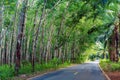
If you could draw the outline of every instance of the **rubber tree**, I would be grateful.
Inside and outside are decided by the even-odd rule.
[[[0,55],[1,56],[1,52],[2,44],[1,43],[2,37],[1,32],[2,34],[2,20],[3,22],[2,17],[2,4],[1,6],[2,2],[0,2]],[[1,57],[0,57],[0,58],[1,60],[0,59],[0,64],[2,59],[1,58]]]
[[[32,58],[32,70],[34,73],[35,69],[35,59],[36,55],[35,57],[36,53],[36,47],[38,42],[38,38],[40,30],[41,27],[43,22],[42,21],[45,14],[45,9],[47,1],[48,0],[44,0],[44,4],[42,9],[42,13],[37,27],[36,29],[35,36],[33,41],[33,45]]]
[[[119,22],[118,27],[119,25],[119,56],[120,54],[120,12],[118,15]]]
[[[19,17],[18,28],[17,41],[15,55],[15,73],[17,76],[20,68],[20,64],[21,62],[20,63],[21,53],[21,46],[22,42],[21,44],[22,40],[23,36],[24,38],[23,30],[24,32],[25,23],[25,19],[27,7],[28,0],[24,0],[22,4],[21,13],[20,11]]]

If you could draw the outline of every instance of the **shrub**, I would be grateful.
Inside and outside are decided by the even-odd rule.
[[[0,79],[3,80],[7,80],[7,78],[14,76],[14,68],[7,65],[2,65],[4,66],[0,66]]]
[[[20,74],[26,74],[29,73],[27,74],[31,73],[32,67],[33,66],[29,63],[25,65],[21,65],[21,67],[19,73]]]
[[[106,71],[120,71],[120,62],[117,63],[113,62],[109,61],[111,60],[101,60],[100,62],[100,66]]]

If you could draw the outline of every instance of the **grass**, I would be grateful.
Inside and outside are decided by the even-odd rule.
[[[57,69],[66,67],[72,64],[69,60],[63,63],[62,62],[60,59],[54,58],[54,59],[46,63],[41,64],[39,63],[35,63],[35,71],[33,74],[32,70],[32,66],[30,62],[25,62],[24,60],[24,66],[22,63],[20,70],[19,71],[19,75],[25,74],[26,75],[32,75],[38,73],[42,74],[40,73],[49,71],[53,70],[56,70]],[[14,66],[10,67],[9,65],[4,65],[0,66],[0,80],[17,80],[13,78],[16,78],[14,74],[15,70],[14,72]],[[79,61],[78,62],[79,64]]]
[[[61,63],[61,61],[52,60],[52,61],[47,62],[49,63],[40,64],[36,63],[35,68],[35,72],[40,72],[52,69],[57,69],[62,67],[66,67],[66,66],[70,65],[70,62]],[[4,66],[0,66],[0,80],[10,80],[14,79],[14,67],[11,67],[7,65],[2,65]],[[19,75],[24,74],[30,75],[28,74],[33,74],[32,69],[32,67],[30,63],[28,63],[24,65],[21,65],[21,69],[19,71]]]
[[[116,71],[120,71],[120,61],[116,63],[117,62],[112,62],[109,60],[104,60],[106,59],[100,61],[100,65],[104,71],[112,71],[110,72]]]
[[[14,76],[14,69],[12,67],[9,67],[8,65],[3,65],[3,66],[0,66],[0,80],[7,80],[7,78]],[[8,77],[6,78],[6,77]]]

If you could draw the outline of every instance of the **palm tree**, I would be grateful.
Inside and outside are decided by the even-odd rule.
[[[102,16],[104,17],[103,20],[105,25],[102,26],[105,27],[106,31],[107,30],[104,34],[103,39],[104,37],[103,41],[104,39],[103,43],[104,45],[104,49],[103,54],[105,52],[105,48],[108,47],[108,51],[110,56],[110,60],[114,62],[118,62],[119,58],[118,53],[119,55],[119,51],[118,48],[120,39],[119,38],[119,21],[117,16],[119,13],[119,8],[120,4],[119,6],[120,1],[119,3],[115,1],[116,2],[112,1],[114,2],[109,3],[107,7],[104,8],[105,12],[105,15]],[[108,45],[108,46],[105,45],[109,44]]]

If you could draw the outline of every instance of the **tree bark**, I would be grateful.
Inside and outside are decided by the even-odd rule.
[[[3,26],[3,13],[4,15],[3,11],[4,13],[3,9],[4,11],[4,6],[3,1],[1,1],[0,6],[0,62],[2,65],[2,46],[3,48],[2,44],[3,34],[2,36],[3,32],[2,34]]]
[[[4,47],[5,45],[4,50],[4,56],[3,63],[6,64],[7,64],[7,46],[8,48],[7,43],[7,37],[5,37],[5,42]]]
[[[15,73],[17,76],[20,68],[20,64],[21,52],[21,42],[23,37],[23,33],[25,24],[25,19],[27,7],[27,4],[28,0],[24,0],[23,3],[22,7],[19,18],[18,32],[17,39],[16,50],[15,54],[16,52],[16,56],[15,60],[16,58],[15,63]]]
[[[118,44],[119,48],[118,51],[119,49],[119,57],[120,55],[120,12],[118,15],[119,21],[119,25],[118,23],[119,29],[119,37],[118,42],[119,40],[119,46]]]
[[[38,38],[41,25],[42,27],[42,22],[44,14],[46,3],[48,1],[44,0],[44,5],[42,9],[42,14],[39,21],[38,27],[36,31],[34,40],[33,41],[33,46],[32,59],[32,72],[36,71],[35,70],[34,68],[35,66],[35,60],[36,48],[38,40]]]
[[[115,24],[115,27],[113,31],[113,33],[110,37],[108,43],[108,51],[110,56],[110,60],[114,62],[118,62],[119,61],[118,52],[118,28]]]

